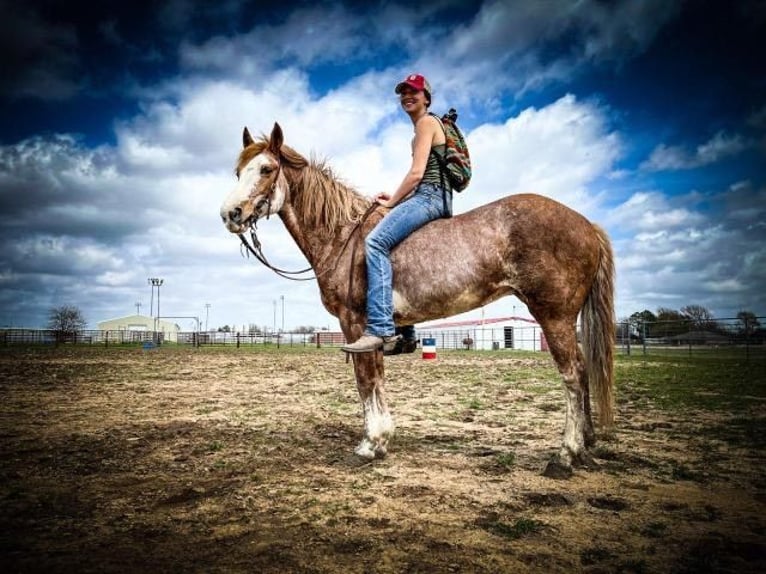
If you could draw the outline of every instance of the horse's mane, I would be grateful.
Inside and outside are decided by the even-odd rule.
[[[325,161],[314,159],[308,160],[289,146],[283,144],[280,150],[280,162],[290,184],[291,203],[303,224],[330,234],[346,224],[357,222],[370,205],[370,200],[359,194],[356,190],[339,179]],[[268,148],[269,142],[267,136],[262,137],[241,151],[238,163],[240,167]]]

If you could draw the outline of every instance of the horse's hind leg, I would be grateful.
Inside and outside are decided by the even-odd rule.
[[[566,418],[561,449],[557,455],[547,464],[544,475],[559,478],[571,476],[573,466],[590,466],[594,464],[586,448],[596,441],[590,414],[588,384],[584,360],[576,340],[576,326],[573,320],[541,321],[550,350],[564,381],[566,402]]]
[[[383,370],[383,352],[376,351],[354,355],[354,367],[358,391],[362,403],[364,418],[364,437],[354,451],[356,455],[365,459],[382,458],[387,454],[387,444],[394,431],[394,423],[388,408],[385,397]]]

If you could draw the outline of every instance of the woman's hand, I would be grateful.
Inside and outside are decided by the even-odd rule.
[[[374,201],[383,206],[387,208],[392,208],[396,203],[391,200],[390,194],[383,192],[375,195]]]

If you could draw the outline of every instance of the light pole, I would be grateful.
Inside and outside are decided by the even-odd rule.
[[[277,301],[273,299],[273,332],[276,333],[276,321],[277,305]]]
[[[140,302],[136,302],[135,304],[136,310],[137,315],[140,315],[140,307],[142,306]]]
[[[150,316],[154,317],[153,316],[153,302],[154,286],[152,277],[147,279],[149,285],[151,286],[150,307]]]
[[[205,329],[206,333],[208,330],[208,324],[209,310],[211,306],[211,304],[207,303],[205,305],[206,310]]]
[[[157,289],[157,298],[158,300],[157,313],[155,317],[155,323],[154,330],[157,331],[158,323],[160,315],[161,317],[160,308],[160,286],[164,283],[164,279],[155,277],[153,278],[149,278],[148,281],[152,287],[152,300],[155,286]]]
[[[285,325],[284,327],[285,309],[284,304],[285,302],[284,295],[280,296],[281,301],[281,305],[282,315],[281,320],[281,330],[284,334]]]

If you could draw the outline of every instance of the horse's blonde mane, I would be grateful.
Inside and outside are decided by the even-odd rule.
[[[370,204],[370,200],[362,196],[353,188],[337,178],[325,161],[312,158],[310,161],[288,146],[282,145],[280,152],[280,163],[290,185],[290,200],[298,216],[304,224],[315,230],[330,234],[342,226],[358,221]],[[268,149],[269,141],[267,137],[263,136],[241,151],[237,168],[237,172],[254,157]]]

